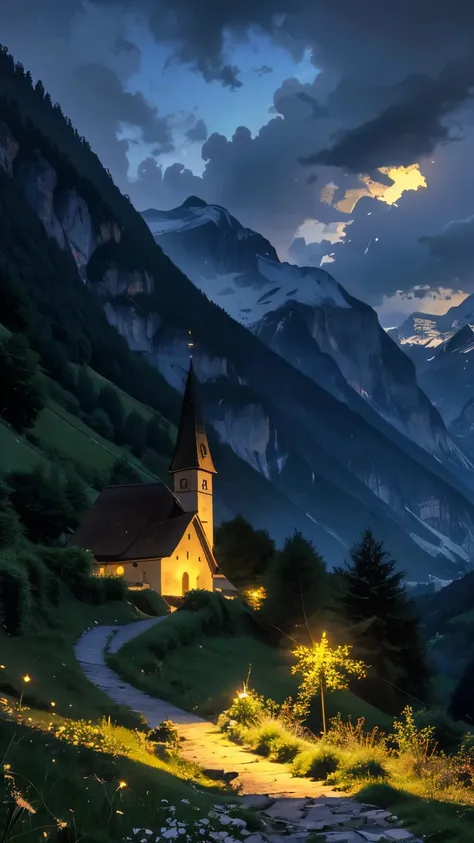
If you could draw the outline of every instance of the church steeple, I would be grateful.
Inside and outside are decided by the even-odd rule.
[[[211,548],[213,544],[213,515],[212,476],[216,473],[208,443],[198,391],[198,386],[191,359],[185,390],[175,449],[169,470],[173,483],[173,490],[186,512],[195,512],[200,520]]]
[[[197,379],[195,375],[191,357],[182,407],[178,433],[174,452],[169,470],[170,474],[189,469],[200,469],[207,472],[216,473],[213,463],[208,443],[198,391]]]

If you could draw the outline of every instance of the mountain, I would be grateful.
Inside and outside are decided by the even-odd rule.
[[[416,365],[418,382],[445,421],[451,435],[465,453],[472,459],[474,452],[474,430],[472,416],[472,405],[474,401],[474,295],[470,295],[461,304],[451,308],[443,315],[415,313],[406,319],[398,329],[390,329],[389,334]]]
[[[348,294],[329,273],[322,269],[281,263],[273,246],[259,234],[244,227],[222,207],[208,204],[196,197],[191,197],[179,207],[169,211],[146,210],[143,215],[156,241],[173,261],[206,295],[236,320],[245,325],[267,345],[319,385],[366,417],[370,423],[380,427],[376,414],[437,458],[457,470],[469,464],[446,430],[443,421],[417,384],[415,369],[382,329],[374,310]],[[385,424],[383,432],[393,435]]]
[[[70,368],[87,360],[98,373],[158,411],[173,425],[188,364],[190,335],[217,471],[217,519],[241,513],[259,527],[267,527],[279,542],[296,528],[309,535],[330,564],[340,564],[364,527],[370,526],[414,580],[434,574],[448,579],[469,568],[474,548],[474,505],[471,495],[436,458],[395,430],[341,376],[339,397],[289,362],[202,293],[165,254],[155,242],[147,224],[118,189],[88,145],[38,84],[34,89],[29,76],[4,50],[0,57],[0,266],[1,318],[10,330],[24,330],[49,376],[53,373],[70,392],[78,388]],[[329,277],[325,280],[340,313],[356,309],[354,302]],[[446,435],[435,414],[428,436]],[[326,354],[328,366],[335,364],[333,356]]]
[[[427,362],[432,358],[438,348],[468,323],[474,324],[474,295],[470,295],[460,304],[452,307],[444,314],[429,314],[421,312],[416,312],[407,317],[398,328],[390,328],[387,333],[417,365]]]

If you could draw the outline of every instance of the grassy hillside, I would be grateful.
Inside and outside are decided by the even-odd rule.
[[[290,648],[274,647],[267,643],[260,630],[250,616],[240,610],[237,602],[232,605],[230,627],[208,635],[194,612],[177,611],[164,626],[152,628],[128,643],[115,655],[109,657],[111,666],[126,680],[152,695],[163,698],[184,709],[195,711],[204,717],[215,718],[230,705],[237,691],[250,676],[250,685],[257,693],[281,703],[296,692],[297,686],[295,677],[291,675],[291,667],[294,662]],[[341,712],[341,716],[364,717],[368,728],[376,726],[388,728],[392,722],[390,717],[348,691],[328,693],[327,709],[329,719]],[[311,719],[311,727],[317,734],[321,728],[319,709],[316,704]]]

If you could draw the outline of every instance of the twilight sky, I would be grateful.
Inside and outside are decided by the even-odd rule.
[[[56,0],[0,0],[0,39],[61,104],[138,209],[175,207],[192,194],[223,205],[243,223],[269,237],[283,259],[320,266],[321,261],[350,292],[377,308],[384,326],[394,325],[415,308],[440,313],[474,291],[474,2],[468,0]]]

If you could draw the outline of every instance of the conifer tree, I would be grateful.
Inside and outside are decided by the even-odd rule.
[[[449,708],[449,714],[456,720],[462,720],[474,726],[474,658],[467,665],[454,691]]]
[[[123,438],[125,443],[130,446],[130,447],[135,454],[140,455],[146,446],[146,424],[144,419],[140,414],[133,410],[127,417],[124,426]]]
[[[38,373],[38,355],[30,349],[27,339],[23,334],[14,334],[5,341],[0,344],[0,368],[1,374],[0,397],[0,416],[19,431],[33,426],[44,404],[43,395]]]
[[[109,385],[105,385],[100,391],[97,402],[97,408],[102,410],[106,413],[112,424],[114,437],[114,440],[120,443],[123,441],[123,430],[125,419],[125,414],[123,405],[115,389]]]
[[[339,609],[345,620],[351,625],[355,643],[354,652],[371,666],[367,688],[370,697],[390,709],[397,706],[397,696],[400,692],[420,698],[423,703],[427,696],[428,673],[425,649],[419,621],[402,585],[403,573],[396,571],[396,564],[384,547],[383,542],[377,542],[369,528],[351,550],[351,563],[344,569],[336,571],[342,582],[342,590]]]
[[[328,588],[326,567],[323,559],[311,542],[296,530],[291,537],[286,539],[283,549],[269,567],[266,585],[268,595],[262,611],[265,620],[283,633],[288,633],[296,627],[310,625],[315,613],[325,606]]]

